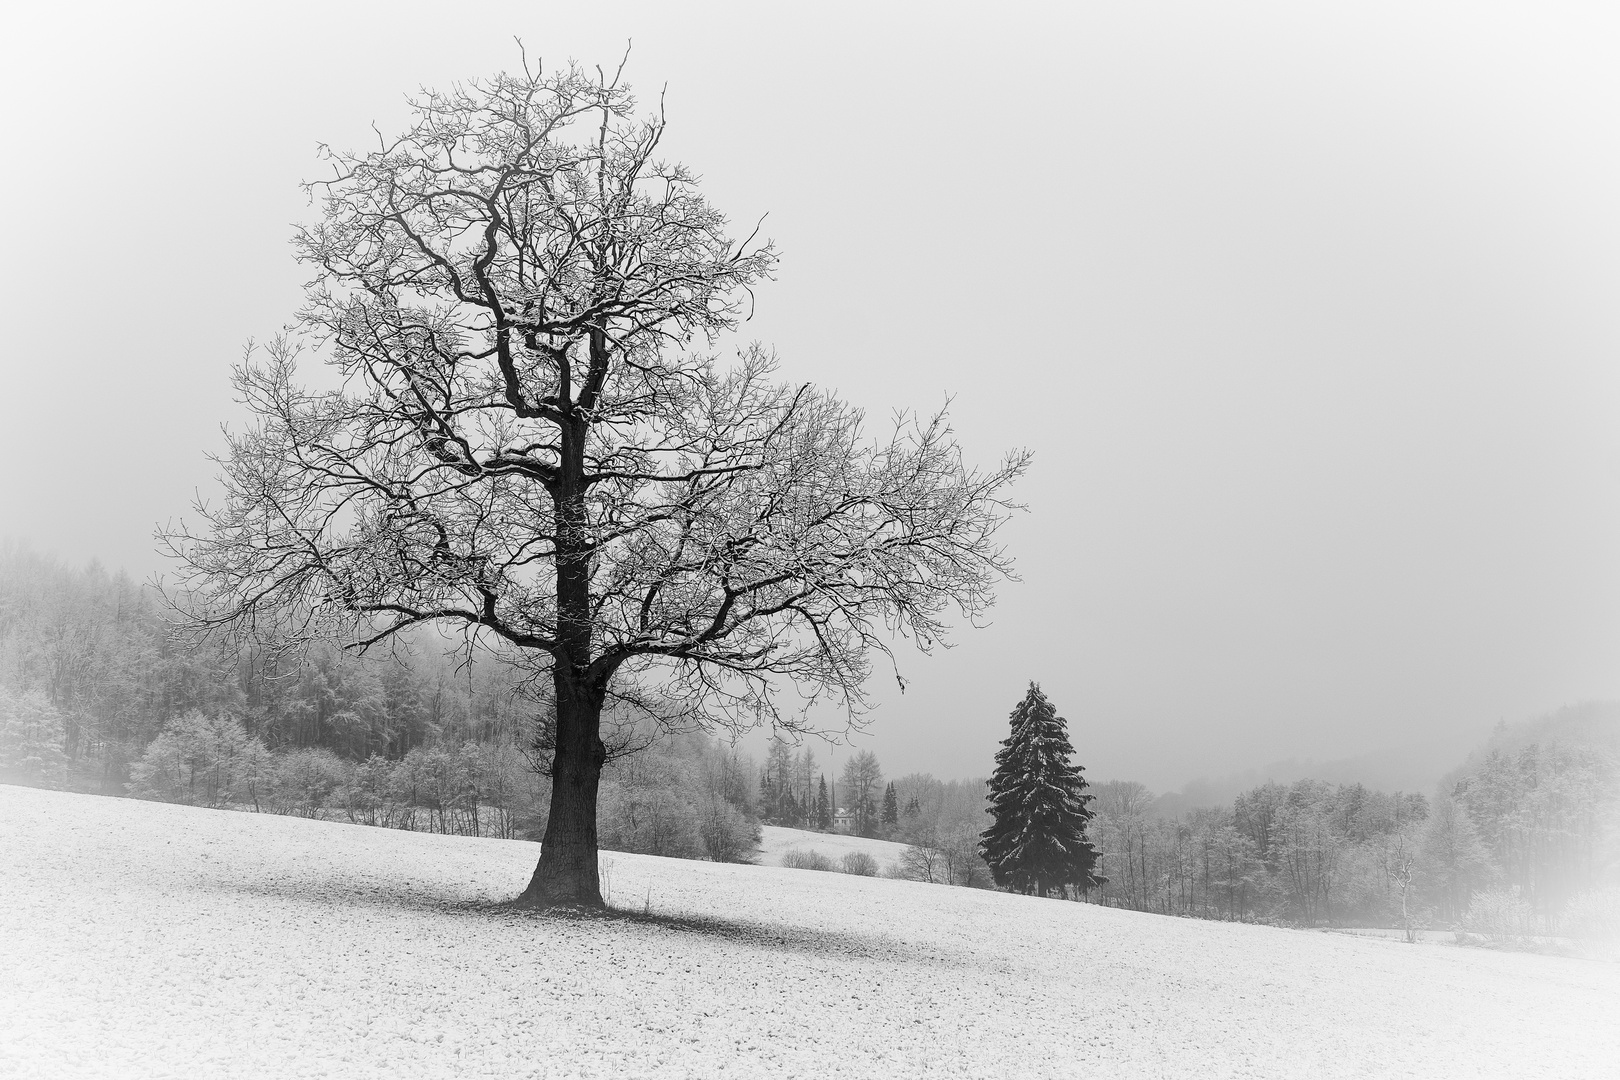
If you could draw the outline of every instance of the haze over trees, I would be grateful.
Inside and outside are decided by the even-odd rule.
[[[217,651],[169,634],[154,592],[98,567],[72,569],[15,546],[0,546],[0,781],[434,832],[533,839],[544,835],[550,783],[533,745],[542,734],[549,703],[533,696],[524,671],[480,651],[469,657],[449,653],[452,642],[424,629],[382,655],[359,655],[325,644],[298,653]],[[667,733],[619,708],[606,719],[612,741],[627,750],[603,768],[599,840],[610,850],[702,859],[752,859],[759,821],[821,832],[835,829],[832,791],[814,740],[774,739],[763,763],[700,733]],[[989,878],[968,844],[948,839],[973,835],[982,816],[983,784],[910,776],[894,782],[907,811],[885,837],[950,852],[929,858],[941,882],[987,884]]]
[[[901,856],[899,871],[905,878],[931,883],[986,888],[993,884],[988,867],[979,853],[980,835],[985,826],[986,783],[983,779],[942,781],[928,774],[909,774],[894,781],[899,819],[892,838],[907,845]]]
[[[319,816],[329,813],[368,823],[498,835],[519,834],[544,821],[534,804],[546,784],[530,765],[536,706],[523,692],[522,673],[485,655],[470,663],[445,656],[447,643],[428,633],[379,657],[359,657],[329,645],[313,646],[294,659],[266,652],[218,653],[171,638],[153,593],[99,567],[72,570],[13,546],[0,550],[0,775],[6,779],[109,794],[131,794],[208,806],[238,806]]]
[[[1558,932],[1573,918],[1613,922],[1620,914],[1620,708],[1595,704],[1567,709],[1499,734],[1444,781],[1433,797],[1310,780],[1262,784],[1241,794],[1228,806],[1206,807],[1168,817],[1155,814],[1152,793],[1135,782],[1107,781],[1095,785],[1093,836],[1102,850],[1107,881],[1090,898],[1101,903],[1169,914],[1314,925],[1463,928],[1509,937]]]
[[[528,68],[417,97],[410,129],[369,152],[328,151],[333,177],[310,185],[323,216],[297,234],[297,257],[315,273],[294,333],[250,354],[235,370],[236,387],[259,423],[228,438],[222,503],[197,509],[203,526],[167,536],[200,625],[243,644],[332,639],[362,649],[431,622],[497,645],[546,683],[555,717],[549,764],[551,788],[543,853],[522,902],[601,905],[597,857],[603,707],[617,701],[673,728],[797,722],[775,704],[780,685],[858,711],[867,672],[898,633],[926,651],[946,633],[949,619],[982,613],[1009,564],[993,540],[1027,456],[1013,453],[988,472],[966,468],[943,415],[899,417],[888,432],[868,433],[861,412],[814,388],[777,383],[771,353],[751,345],[726,365],[715,354],[777,262],[772,244],[730,238],[725,218],[702,198],[694,172],[659,160],[663,115],[640,116],[621,72]],[[332,368],[341,390],[303,390],[297,371],[306,352]]]
[[[489,656],[447,657],[446,640],[425,631],[383,656],[358,656],[327,644],[285,657],[271,651],[215,652],[169,636],[152,592],[98,567],[71,569],[13,546],[0,548],[0,780],[426,831],[529,838],[543,837],[551,790],[533,748],[548,706],[530,694],[524,670]],[[1091,901],[1175,915],[1308,925],[1461,927],[1507,939],[1554,932],[1610,935],[1620,903],[1620,708],[1595,703],[1501,730],[1428,796],[1316,781],[1257,785],[1226,804],[1170,814],[1145,786],[1123,780],[1094,783],[1087,835],[1101,853]],[[812,741],[775,740],[762,764],[698,733],[667,734],[620,708],[606,722],[616,745],[645,747],[605,766],[601,789],[600,842],[610,849],[711,859],[749,859],[757,822],[832,831],[832,791],[849,810],[844,783],[828,784]],[[882,788],[877,834],[906,846],[892,872],[920,881],[984,887],[993,883],[976,847],[986,823],[985,782],[909,774]],[[895,824],[885,821],[889,785],[894,790]]]

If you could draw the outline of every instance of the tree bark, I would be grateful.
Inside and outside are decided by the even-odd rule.
[[[606,906],[599,890],[597,804],[600,776],[607,754],[600,736],[600,718],[610,671],[597,671],[592,664],[590,573],[591,550],[587,542],[584,467],[585,421],[573,413],[560,425],[561,445],[557,484],[553,492],[557,578],[558,646],[552,657],[557,729],[553,759],[550,813],[537,869],[517,904],[529,907],[580,906],[600,908]],[[605,344],[593,334],[591,371],[606,370]]]
[[[530,882],[516,902],[521,907],[544,908],[562,906],[605,907],[600,890],[598,862],[597,805],[600,776],[607,754],[599,733],[602,696],[587,688],[571,687],[557,696],[557,737],[553,761],[550,812],[542,844],[542,853]],[[558,672],[559,692],[564,677]]]

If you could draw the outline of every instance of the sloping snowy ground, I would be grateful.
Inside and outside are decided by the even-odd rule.
[[[763,826],[759,864],[780,867],[783,854],[791,850],[819,852],[837,863],[849,852],[863,852],[872,856],[878,864],[881,872],[897,864],[906,844],[835,833],[822,833],[782,827]]]
[[[847,875],[610,855],[613,903],[665,919],[541,917],[490,907],[522,887],[537,855],[535,844],[422,834],[0,786],[0,1076],[37,1077],[866,1077],[1408,1076],[1595,1077],[1620,1075],[1620,965],[1157,917],[1054,901]]]

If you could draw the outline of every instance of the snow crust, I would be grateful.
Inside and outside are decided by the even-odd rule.
[[[0,1077],[171,1077],[1133,1077],[1599,1077],[1620,1075],[1620,965],[1152,916],[1073,903],[839,874],[605,854],[612,904],[656,919],[539,917],[494,906],[522,889],[538,854],[532,843],[414,833],[0,786]]]

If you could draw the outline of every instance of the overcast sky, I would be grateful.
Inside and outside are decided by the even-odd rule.
[[[301,278],[287,244],[320,141],[353,147],[402,124],[404,92],[517,65],[516,34],[534,57],[614,63],[633,38],[629,77],[649,102],[666,86],[670,152],[704,175],[707,194],[745,230],[761,214],[784,259],[745,332],[779,349],[787,376],[828,385],[875,416],[954,399],[954,421],[971,456],[987,464],[1012,445],[1033,448],[1036,464],[1017,494],[1030,506],[1005,532],[1023,579],[1004,588],[992,623],[933,660],[901,654],[908,693],[880,673],[870,745],[889,771],[981,776],[1028,679],[1040,680],[1070,724],[1092,776],[1136,777],[1158,788],[1288,757],[1327,759],[1442,738],[1470,745],[1489,724],[1620,692],[1620,29],[1597,5],[1459,3],[918,5],[816,3],[779,15],[758,4],[428,4],[12,5],[0,26],[4,233],[0,383],[0,532],[67,560],[161,571],[149,534],[210,485],[221,423],[236,418],[226,371],[249,337],[266,338],[292,315]]]

